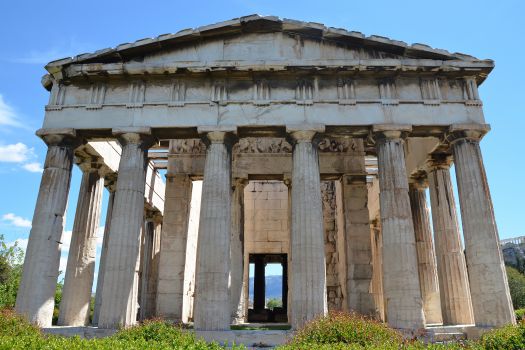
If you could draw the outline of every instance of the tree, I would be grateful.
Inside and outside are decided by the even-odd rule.
[[[525,276],[516,269],[510,266],[506,266],[508,281],[511,297],[513,304],[514,308],[517,309],[525,308]]]
[[[21,248],[16,243],[13,245],[7,245],[2,234],[0,237],[0,308],[10,307],[14,307],[19,284],[21,279],[23,259],[24,254]]]
[[[266,307],[271,310],[272,310],[275,308],[283,307],[282,306],[282,300],[279,298],[271,298],[267,300]]]

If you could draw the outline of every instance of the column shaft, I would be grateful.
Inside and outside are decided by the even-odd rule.
[[[443,322],[441,312],[441,308],[439,286],[436,259],[429,217],[429,210],[427,204],[425,188],[420,183],[410,184],[409,194],[415,234],[419,278],[424,313],[427,324],[440,324]]]
[[[154,216],[146,220],[145,229],[143,240],[143,246],[141,268],[142,273],[141,282],[140,320],[150,319],[156,315],[156,303],[158,275],[160,240],[160,223],[155,221],[159,219]]]
[[[71,240],[66,271],[58,321],[58,325],[69,326],[85,326],[89,324],[91,296],[95,269],[97,233],[100,222],[100,217],[104,184],[104,179],[100,174],[98,169],[90,169],[83,172]]]
[[[429,174],[430,192],[436,249],[437,264],[440,286],[442,312],[444,324],[473,324],[473,317],[468,278],[465,259],[457,219],[457,214],[448,165],[434,167]]]
[[[110,189],[106,215],[106,216],[101,254],[99,265],[96,290],[94,310],[92,324],[97,326],[100,313],[100,309],[102,302],[102,293],[104,277],[106,266],[107,253],[109,241],[109,236],[112,213],[115,195],[115,191]]]
[[[380,208],[383,243],[383,283],[387,323],[394,328],[415,329],[423,328],[425,323],[418,274],[416,245],[408,192],[408,181],[406,172],[404,150],[404,142],[399,131],[381,135],[376,144],[377,149],[380,191]]]
[[[238,179],[234,185],[232,197],[232,215],[231,238],[231,269],[230,274],[231,304],[232,320],[234,323],[243,322],[245,313],[244,306],[244,249],[244,190],[247,180]]]
[[[326,276],[324,245],[323,216],[322,207],[318,152],[316,143],[311,141],[316,133],[309,131],[298,131],[291,134],[295,141],[293,152],[292,185],[291,242],[291,271],[293,275],[291,282],[292,287],[291,310],[291,324],[294,329],[300,328],[304,323],[327,313]]]
[[[207,136],[211,143],[208,147],[205,165],[197,250],[196,282],[194,306],[194,312],[195,330],[229,330],[231,318],[229,285],[230,263],[231,215],[231,148],[225,142],[228,134],[221,132],[210,132]]]
[[[347,289],[348,309],[358,312],[365,315],[374,315],[376,311],[374,296],[372,292],[372,279],[373,275],[372,256],[372,245],[368,207],[368,191],[366,181],[366,175],[361,176],[343,176],[342,182],[343,186],[344,213],[345,217],[346,245],[347,277]],[[364,156],[363,158],[363,169],[364,167]]]
[[[259,255],[255,257],[254,268],[254,310],[256,313],[265,310],[265,299],[266,301],[265,292],[265,265],[263,256]]]
[[[55,292],[59,270],[60,248],[64,224],[64,218],[70,185],[74,146],[69,144],[64,144],[62,136],[52,140],[51,136],[46,140],[49,144],[40,186],[24,261],[23,271],[16,302],[15,310],[26,317],[29,321],[43,327],[51,326],[53,314]]]
[[[176,175],[168,174],[166,178],[166,189],[164,215],[161,238],[161,244],[159,268],[159,279],[157,293],[157,316],[179,322],[184,321],[183,316],[184,279],[185,273],[187,240],[191,198],[192,190],[192,180],[188,175],[182,174]]]
[[[498,327],[505,324],[516,323],[509,291],[506,272],[499,244],[499,238],[490,194],[478,139],[463,138],[454,142],[452,147],[453,151],[461,210],[466,253],[466,259],[468,271],[474,317],[476,325],[484,327]]]
[[[136,322],[137,312],[138,275],[137,270],[139,259],[141,233],[144,220],[144,205],[146,154],[147,150],[140,134],[130,133],[121,135],[122,152],[119,166],[118,179],[110,228],[109,241],[102,294],[102,304],[99,317],[99,328],[113,328],[132,325]]]

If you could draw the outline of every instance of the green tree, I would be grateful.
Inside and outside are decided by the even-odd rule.
[[[271,310],[278,307],[282,307],[282,300],[279,298],[271,298],[267,300],[266,307]]]
[[[506,266],[508,281],[512,301],[515,309],[520,309],[525,307],[525,276],[516,269],[510,266]]]
[[[14,307],[17,292],[21,277],[22,272],[23,256],[24,254],[22,250],[16,243],[13,245],[7,245],[3,235],[0,235],[0,308],[10,307]]]

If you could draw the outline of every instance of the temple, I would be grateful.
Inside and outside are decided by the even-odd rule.
[[[96,231],[99,226],[104,188],[110,191],[92,324],[109,330],[155,316],[179,322],[193,322],[197,331],[229,331],[231,324],[247,322],[285,322],[295,329],[330,310],[347,310],[377,317],[395,328],[414,331],[435,325],[459,325],[487,329],[515,322],[491,199],[480,149],[480,140],[490,129],[484,117],[478,89],[495,65],[492,61],[415,44],[304,22],[254,15],[161,36],[48,63],[42,84],[51,93],[42,128],[36,132],[48,148],[15,310],[43,327],[51,326],[65,212],[74,162],[83,170],[58,324],[65,326],[89,326],[89,306],[95,274]],[[265,264],[279,264],[283,270],[282,306],[269,311],[265,304]],[[254,305],[248,302],[250,276],[254,277]],[[453,186],[457,186],[462,220],[457,215]],[[450,166],[455,165],[455,182],[451,177]]]

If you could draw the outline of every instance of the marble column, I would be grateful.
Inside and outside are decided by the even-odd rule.
[[[481,327],[497,327],[507,324],[512,324],[516,323],[509,291],[506,272],[499,244],[499,239],[490,192],[483,163],[479,142],[485,130],[456,130],[452,127],[449,139],[451,140],[459,195],[466,253],[466,258],[475,324]]]
[[[229,330],[231,319],[231,305],[229,285],[230,265],[231,213],[231,133],[223,131],[211,131],[206,133],[206,138],[209,143],[205,163],[198,238],[197,253],[196,280],[194,306],[194,321],[196,330]]]
[[[23,271],[16,302],[15,310],[33,323],[43,327],[51,326],[53,314],[55,291],[58,278],[64,220],[70,185],[74,151],[79,142],[73,129],[59,129],[55,131],[51,129],[40,129],[37,133],[47,144],[48,148],[30,233],[24,261]]]
[[[232,323],[240,323],[244,321],[245,314],[244,299],[244,249],[244,189],[248,182],[247,179],[236,179],[233,186],[232,203],[231,239],[230,255],[231,257],[230,284]]]
[[[327,313],[326,276],[324,245],[323,215],[322,208],[319,163],[317,144],[314,139],[317,130],[291,130],[290,135],[293,146],[292,184],[291,197],[291,233],[290,237],[291,259],[291,272],[293,276],[291,280],[291,323],[293,329],[298,329],[306,322]]]
[[[368,190],[366,180],[366,175],[344,175],[342,179],[345,225],[346,258],[347,266],[347,291],[348,309],[359,312],[364,315],[374,315],[376,311],[374,296],[372,292],[372,279],[373,275],[372,254],[372,244],[368,206]],[[362,165],[364,172],[364,156],[363,154]]]
[[[145,230],[143,237],[141,269],[140,309],[139,311],[141,320],[149,319],[156,316],[156,303],[158,276],[160,241],[160,230],[162,219],[160,212],[153,212],[147,211],[146,216]]]
[[[425,323],[418,273],[416,244],[408,191],[408,181],[406,172],[403,134],[410,128],[400,129],[395,130],[375,129],[378,170],[380,190],[380,209],[383,244],[383,282],[385,307],[387,322],[392,328],[407,329],[416,329],[423,328]]]
[[[159,279],[157,291],[157,316],[177,322],[184,322],[183,315],[184,284],[188,230],[192,189],[192,180],[187,174],[173,174],[167,173],[166,178],[165,203],[163,223],[161,237],[161,245],[159,261]]]
[[[109,196],[106,214],[106,218],[105,222],[102,246],[101,250],[101,254],[98,271],[96,292],[95,297],[95,301],[92,324],[97,327],[100,313],[100,309],[102,302],[102,292],[104,280],[104,277],[106,266],[107,253],[109,241],[109,236],[112,213],[115,195],[115,189],[117,183],[113,182],[108,185]]]
[[[436,251],[438,274],[439,278],[443,321],[446,325],[473,324],[473,313],[470,295],[469,282],[457,218],[457,213],[449,169],[451,160],[435,158],[431,161],[428,178],[430,186],[430,194]]]
[[[382,235],[380,223],[379,219],[374,219],[371,224],[371,228],[373,265],[372,290],[374,297],[376,308],[375,315],[378,320],[385,321],[385,316],[382,279],[383,281],[382,251]]]
[[[95,270],[97,235],[98,228],[100,224],[100,217],[102,202],[102,195],[104,187],[104,169],[96,162],[83,163],[79,166],[83,170],[71,240],[58,319],[58,326],[85,326],[89,324],[91,295]]]
[[[109,239],[102,295],[102,303],[98,323],[99,328],[115,328],[121,326],[129,326],[136,323],[138,302],[136,298],[138,287],[137,269],[139,258],[141,233],[144,220],[144,200],[147,157],[147,152],[152,140],[150,136],[151,132],[149,128],[128,128],[124,129],[114,130],[122,146],[122,152],[119,165],[117,185],[110,228]]]
[[[426,194],[427,182],[423,179],[414,179],[409,185],[409,194],[415,235],[419,276],[421,293],[425,318],[427,324],[439,324],[443,323],[441,311],[440,292],[437,269],[436,258],[432,236]]]

